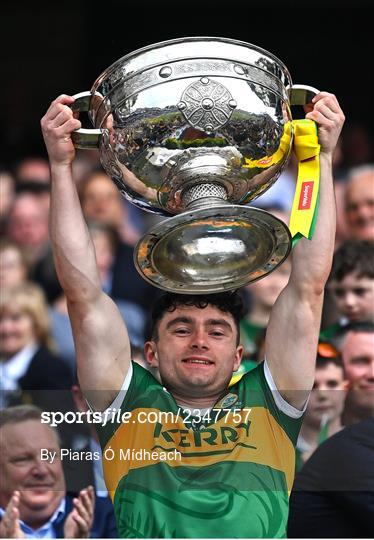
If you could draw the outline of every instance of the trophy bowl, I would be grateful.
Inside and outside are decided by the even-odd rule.
[[[235,289],[265,276],[284,261],[291,249],[291,238],[288,228],[281,220],[266,212],[246,205],[271,187],[287,164],[292,147],[293,136],[291,104],[306,104],[315,91],[309,87],[292,85],[290,74],[284,64],[272,54],[254,45],[226,38],[206,37],[190,37],[158,43],[133,52],[118,60],[98,77],[90,91],[76,95],[73,109],[87,112],[95,129],[81,129],[73,133],[73,141],[78,148],[99,148],[102,165],[127,200],[142,209],[169,217],[148,231],[138,243],[134,252],[135,266],[145,280],[162,289],[175,292],[200,294]]]

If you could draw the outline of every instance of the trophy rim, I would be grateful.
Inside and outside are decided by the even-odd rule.
[[[227,204],[217,205],[218,206],[200,208],[182,213],[165,220],[151,228],[136,244],[133,257],[135,267],[142,278],[153,286],[165,291],[180,294],[191,294],[198,295],[218,293],[237,289],[266,277],[282,264],[288,257],[292,249],[292,237],[288,227],[281,219],[262,209],[253,207]],[[208,217],[222,217],[247,218],[249,222],[253,217],[263,224],[265,230],[269,226],[279,227],[273,236],[275,240],[275,247],[270,257],[256,270],[241,276],[234,278],[229,282],[222,282],[210,285],[206,282],[201,285],[197,282],[193,284],[182,284],[159,273],[153,264],[153,253],[154,249],[163,237],[182,225],[188,225],[196,220]],[[264,270],[258,277],[247,279],[251,274]],[[151,266],[153,270],[152,278],[147,271]],[[269,262],[271,258],[275,263]]]
[[[259,46],[245,41],[232,38],[215,36],[188,36],[186,37],[176,38],[150,44],[135,50],[121,57],[106,68],[96,79],[92,87],[93,90],[99,87],[105,79],[107,79],[120,65],[137,57],[148,51],[162,48],[166,46],[180,43],[206,41],[213,41],[231,44],[241,46],[261,53],[273,59],[284,71],[290,81],[292,81],[290,73],[284,62],[271,52]]]

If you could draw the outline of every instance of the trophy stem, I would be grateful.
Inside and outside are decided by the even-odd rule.
[[[201,208],[221,205],[227,203],[228,195],[226,188],[222,185],[213,183],[205,183],[201,184],[197,184],[185,190],[182,196],[183,203],[186,210],[193,210]]]

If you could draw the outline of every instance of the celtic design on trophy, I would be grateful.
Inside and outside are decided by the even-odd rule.
[[[211,293],[237,288],[265,276],[285,260],[291,250],[291,237],[287,226],[279,219],[267,212],[246,205],[273,185],[288,162],[293,140],[291,104],[307,104],[316,91],[308,86],[293,86],[288,70],[282,62],[270,53],[254,45],[226,38],[192,37],[155,44],[136,51],[120,59],[100,75],[89,92],[77,93],[73,109],[87,112],[95,129],[82,129],[73,133],[75,146],[82,148],[99,148],[103,167],[125,197],[139,208],[168,217],[146,233],[135,248],[135,264],[142,277],[161,289],[183,293]]]

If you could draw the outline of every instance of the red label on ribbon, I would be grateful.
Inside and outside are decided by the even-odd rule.
[[[268,157],[262,159],[257,162],[262,165],[266,165],[270,163],[271,163],[272,159],[272,156]]]
[[[314,183],[314,181],[311,181],[302,183],[300,197],[299,201],[298,210],[305,210],[310,209],[313,191]]]

